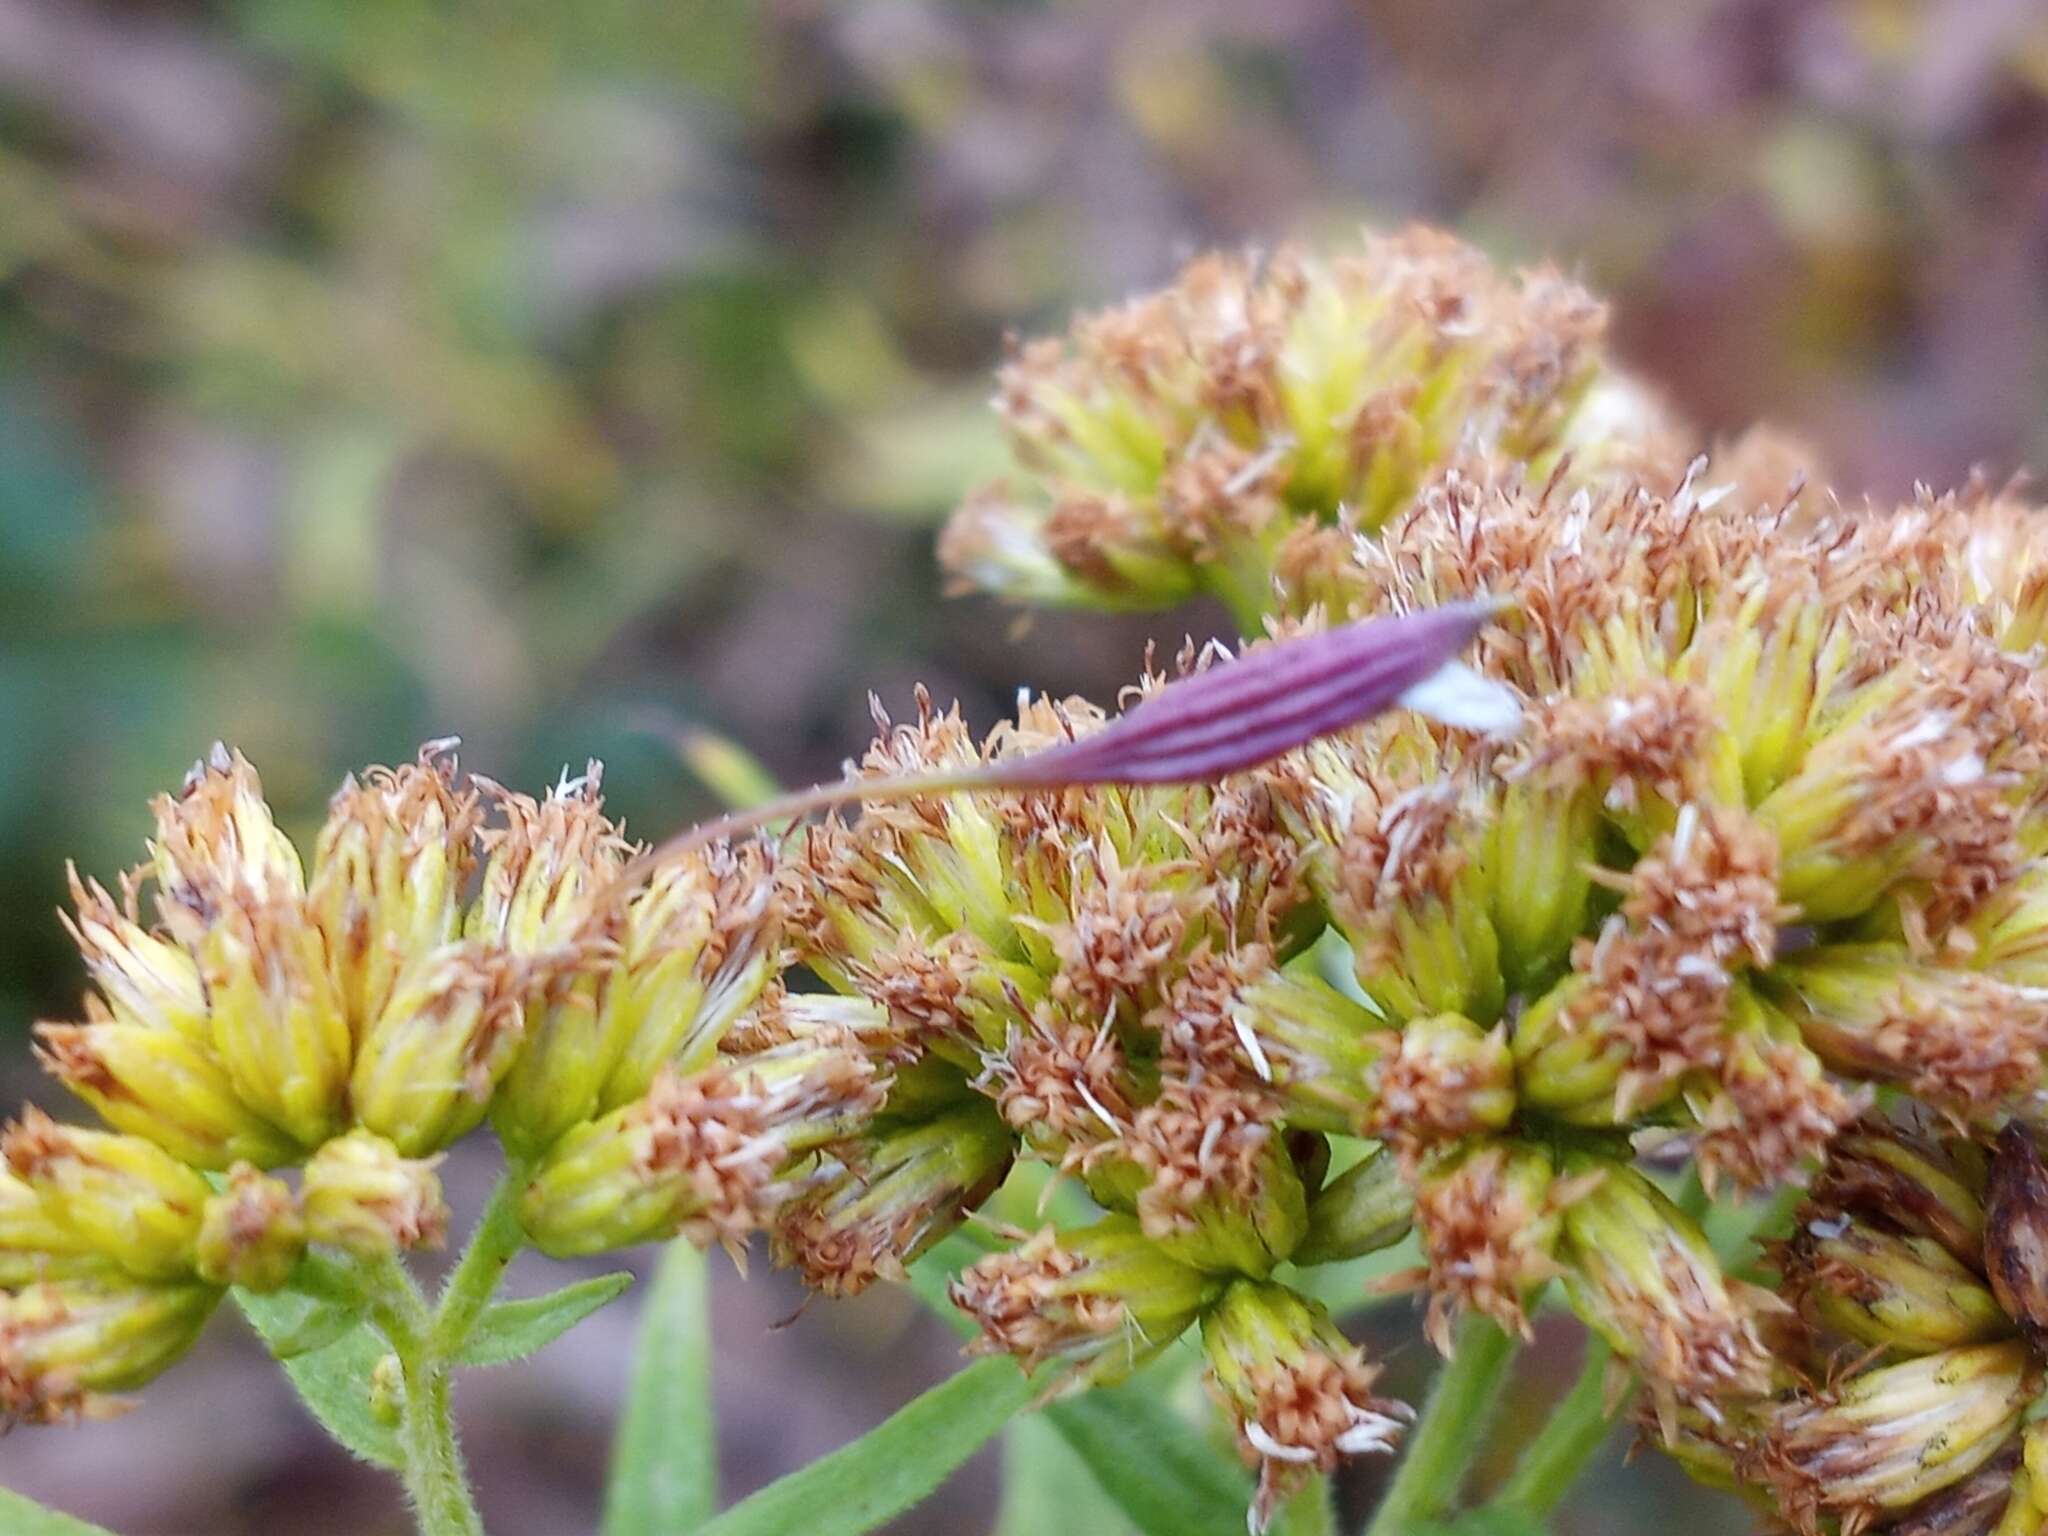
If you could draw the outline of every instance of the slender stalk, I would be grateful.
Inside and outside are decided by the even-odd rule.
[[[454,1431],[448,1365],[424,1348],[397,1351],[405,1384],[398,1438],[403,1455],[402,1474],[421,1536],[482,1536],[483,1526],[468,1485]]]
[[[398,1360],[404,1385],[398,1430],[400,1472],[421,1536],[483,1536],[482,1522],[467,1480],[455,1432],[451,1395],[451,1365],[496,1289],[508,1264],[525,1243],[517,1218],[517,1202],[527,1169],[515,1160],[501,1178],[435,1306],[431,1312],[411,1276],[394,1256],[362,1267],[362,1276],[371,1301],[371,1313]]]
[[[1273,1528],[1276,1536],[1339,1536],[1333,1485],[1328,1477],[1316,1475],[1281,1509]]]
[[[524,1162],[511,1162],[493,1191],[464,1252],[443,1288],[432,1322],[428,1343],[436,1359],[452,1359],[466,1342],[477,1319],[494,1294],[510,1261],[526,1244],[518,1218],[517,1203],[528,1172]]]
[[[1516,1509],[1540,1522],[1563,1499],[1603,1444],[1631,1394],[1624,1393],[1610,1404],[1607,1377],[1612,1351],[1605,1341],[1589,1333],[1581,1374],[1524,1454],[1493,1502]]]
[[[1454,1503],[1470,1461],[1480,1445],[1516,1348],[1516,1341],[1488,1319],[1472,1316],[1461,1327],[1452,1357],[1440,1370],[1392,1482],[1366,1531],[1366,1536],[1407,1536],[1417,1524],[1442,1515]]]
[[[433,1349],[434,1322],[413,1279],[394,1255],[362,1266],[374,1322],[390,1344],[402,1370],[403,1392],[398,1429],[400,1476],[413,1509],[419,1536],[483,1536],[481,1519],[468,1486],[454,1432],[447,1361]]]

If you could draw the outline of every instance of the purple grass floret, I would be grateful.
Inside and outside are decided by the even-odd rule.
[[[1319,737],[1345,730],[1394,706],[1446,668],[1499,607],[1483,599],[1356,623],[1259,648],[1228,664],[1180,679],[1091,735],[993,766],[993,778],[1002,785],[1023,787],[1089,783],[1181,783],[1207,780],[1253,768]]]

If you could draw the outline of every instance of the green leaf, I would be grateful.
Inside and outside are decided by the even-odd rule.
[[[865,1436],[756,1493],[701,1529],[696,1536],[862,1536],[923,1499],[1030,1402],[1042,1388],[1004,1357],[980,1360],[913,1401]]]
[[[394,1429],[373,1416],[370,1405],[370,1382],[378,1361],[391,1350],[382,1335],[367,1322],[356,1322],[334,1342],[283,1361],[286,1374],[315,1419],[350,1452],[362,1459],[394,1470],[400,1463],[400,1453]],[[232,1293],[238,1305],[272,1349],[294,1344],[314,1308],[330,1305],[292,1292],[259,1295],[237,1288]]]
[[[1146,1536],[1242,1536],[1252,1492],[1249,1480],[1168,1407],[1135,1383],[1096,1391],[1049,1407],[1045,1414],[1134,1526]]]
[[[602,1536],[678,1536],[697,1530],[717,1509],[716,1425],[711,1402],[708,1272],[705,1256],[684,1240],[668,1244],[647,1295],[626,1407],[614,1442]]]
[[[491,1366],[520,1360],[542,1348],[626,1291],[634,1280],[629,1272],[616,1272],[578,1282],[544,1296],[496,1303],[484,1308],[454,1360],[460,1366]]]
[[[296,1322],[281,1323],[275,1336],[266,1336],[273,1357],[282,1362],[318,1351],[336,1343],[352,1329],[364,1321],[360,1309],[330,1300],[307,1297],[305,1309]]]
[[[1004,1432],[1002,1497],[993,1536],[1138,1536],[1060,1434],[1042,1414],[1016,1418]]]
[[[0,1486],[0,1528],[13,1536],[112,1536],[105,1529],[46,1508]]]

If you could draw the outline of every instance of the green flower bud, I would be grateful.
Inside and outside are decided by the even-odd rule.
[[[800,1267],[809,1287],[835,1297],[857,1294],[878,1277],[903,1282],[908,1265],[951,1231],[1000,1184],[1010,1165],[1015,1138],[986,1100],[928,1121],[875,1132],[843,1151],[843,1160],[781,1210],[774,1233],[776,1262]]]
[[[1345,1261],[1392,1246],[1408,1234],[1414,1219],[1414,1198],[1392,1155],[1383,1148],[1375,1147],[1346,1171],[1323,1185],[1309,1202],[1307,1234],[1292,1256],[1293,1262],[1305,1266]]]
[[[2006,1337],[2012,1332],[2012,1322],[1983,1281],[1931,1238],[1895,1235],[1844,1218],[1805,1214],[1781,1261],[1789,1291],[1803,1300],[1818,1322],[1861,1343],[1918,1354]]]
[[[1502,786],[1488,823],[1485,865],[1489,875],[1489,917],[1498,941],[1500,967],[1509,989],[1528,996],[1550,986],[1567,964],[1573,941],[1587,928],[1592,891],[1588,870],[1596,863],[1597,796],[1589,786],[1551,784],[1535,776]]]
[[[464,935],[522,956],[544,956],[588,943],[597,914],[591,908],[591,898],[623,864],[628,848],[617,827],[602,814],[602,766],[593,760],[580,778],[566,779],[540,801],[485,783],[505,824],[481,834],[487,854],[480,891],[465,921]]]
[[[140,1388],[189,1350],[222,1294],[217,1288],[197,1284],[121,1285],[95,1279],[74,1279],[37,1284],[12,1295],[0,1295],[0,1419],[47,1423],[67,1418],[101,1416],[118,1410],[99,1394]]]
[[[1212,1392],[1234,1417],[1244,1458],[1259,1469],[1259,1487],[1250,1518],[1251,1530],[1260,1532],[1289,1491],[1312,1470],[1331,1474],[1345,1458],[1365,1454],[1391,1454],[1413,1413],[1405,1404],[1372,1394],[1377,1369],[1366,1364],[1363,1352],[1348,1341],[1320,1305],[1280,1284],[1238,1279],[1203,1317],[1202,1336]]]
[[[516,958],[470,943],[455,943],[429,953],[401,976],[383,1012],[370,1025],[361,1044],[349,1085],[357,1121],[412,1156],[434,1151],[459,1138],[483,1119],[492,1093],[518,1051],[524,1027],[524,970]]]
[[[0,1138],[0,1155],[16,1177],[35,1191],[47,1214],[131,1274],[144,1279],[179,1279],[191,1274],[203,1208],[212,1191],[201,1176],[153,1144],[135,1137],[64,1126],[31,1107]]]
[[[387,1427],[395,1428],[402,1422],[405,1397],[405,1386],[402,1363],[395,1353],[386,1353],[378,1358],[371,1372],[368,1404],[372,1417]]]
[[[1139,1113],[1124,1141],[1132,1161],[1151,1176],[1135,1202],[1145,1232],[1170,1255],[1199,1269],[1263,1276],[1292,1255],[1307,1230],[1307,1199],[1301,1177],[1281,1138],[1240,1093],[1216,1083],[1194,1089],[1176,1083]]]
[[[201,1278],[218,1286],[236,1285],[261,1293],[282,1288],[305,1251],[306,1229],[290,1186],[245,1164],[231,1170],[225,1190],[212,1196],[204,1207],[196,1245],[196,1270]]]
[[[82,1024],[42,1023],[36,1027],[40,1058],[52,1073],[117,1129],[148,1138],[180,1160],[196,1168],[223,1169],[239,1160],[271,1167],[292,1160],[298,1150],[292,1139],[255,1113],[238,1096],[229,1073],[211,1047],[181,1032],[109,1021]]]
[[[1096,1386],[1123,1380],[1178,1338],[1221,1289],[1223,1283],[1166,1255],[1129,1217],[1110,1215],[1088,1227],[1069,1229],[1044,1228],[1012,1250],[988,1255],[963,1270],[949,1287],[949,1297],[983,1330],[970,1349],[979,1354],[1011,1353],[1028,1372],[1051,1360],[1070,1365],[1077,1379]]]
[[[301,1201],[306,1239],[311,1242],[336,1247],[362,1258],[377,1259],[417,1247],[437,1248],[444,1239],[449,1215],[432,1159],[407,1159],[390,1141],[359,1128],[326,1143],[308,1159],[302,1175]]]
[[[1783,587],[1759,582],[1707,619],[1686,654],[1698,664],[1718,715],[1739,748],[1746,803],[1758,804],[1795,772],[1807,754],[1816,707],[1848,665],[1852,643],[1848,629],[1834,621],[1825,604],[1816,598],[1788,601]]]
[[[1567,1298],[1583,1322],[1644,1373],[1664,1417],[1680,1402],[1705,1405],[1722,1396],[1762,1395],[1775,1384],[1777,1371],[1765,1326],[1788,1309],[1768,1293],[1725,1278],[1703,1231],[1635,1169],[1609,1159],[1575,1154],[1564,1161],[1566,1177],[1584,1181],[1581,1192],[1562,1207],[1563,1237],[1558,1250]]]
[[[1849,722],[1819,739],[1797,771],[1760,802],[1754,814],[1777,837],[1781,858],[1781,895],[1813,923],[1834,923],[1866,913],[1891,887],[1908,878],[1939,873],[1947,844],[1980,831],[1979,821],[2002,814],[1998,785],[1987,775],[1982,744],[1966,720],[1955,715],[1934,691],[1895,675],[1869,684],[1871,706],[1851,712]]]
[[[1614,1030],[1605,1014],[1586,1010],[1591,981],[1583,975],[1567,975],[1527,1006],[1515,1025],[1511,1045],[1516,1067],[1516,1096],[1530,1108],[1573,1125],[1602,1126],[1615,1124],[1622,1082],[1632,1059],[1631,1045]]]
[[[552,976],[544,988],[544,998],[525,1005],[519,1045],[509,1067],[490,1093],[490,1119],[502,1142],[515,1157],[531,1157],[553,1143],[565,1130],[593,1116],[604,1080],[612,1064],[600,999],[602,983],[594,973]],[[594,958],[584,963],[594,966],[604,962]]]
[[[1902,1509],[1969,1476],[2005,1446],[2039,1384],[2039,1370],[2025,1342],[2012,1340],[1955,1349],[1870,1370],[1820,1392],[1805,1392],[1775,1413],[1762,1453],[1762,1467],[1791,1519],[1809,1525],[1823,1512],[1863,1525],[1880,1512]]]
[[[418,762],[393,769],[371,768],[359,779],[351,775],[333,798],[315,848],[305,907],[324,937],[341,1004],[357,1033],[383,1012],[404,968],[416,957],[455,939],[459,928],[463,890],[474,865],[473,838],[479,815],[475,793],[456,794],[453,741],[424,746]]]

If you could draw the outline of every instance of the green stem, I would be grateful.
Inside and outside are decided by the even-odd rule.
[[[496,1185],[464,1252],[444,1286],[433,1317],[428,1342],[434,1359],[454,1359],[468,1339],[475,1322],[492,1298],[512,1258],[526,1245],[516,1206],[528,1172],[524,1162],[512,1161]]]
[[[482,1523],[467,1480],[455,1432],[451,1398],[451,1366],[492,1297],[509,1262],[525,1244],[516,1207],[527,1167],[515,1159],[506,1169],[431,1313],[408,1271],[393,1257],[364,1267],[374,1319],[390,1343],[403,1375],[403,1394],[398,1431],[402,1477],[421,1536],[483,1536]]]
[[[402,1473],[421,1536],[482,1536],[483,1526],[467,1482],[454,1431],[448,1365],[425,1350],[398,1351],[405,1384],[398,1439],[403,1453]]]
[[[1339,1536],[1333,1486],[1328,1476],[1316,1475],[1292,1498],[1282,1508],[1273,1528],[1276,1536]]]
[[[1488,1319],[1472,1316],[1461,1327],[1452,1357],[1440,1370],[1392,1482],[1366,1531],[1366,1536],[1406,1536],[1416,1525],[1442,1515],[1455,1501],[1467,1467],[1480,1445],[1516,1348],[1516,1341]]]
[[[399,1362],[403,1383],[397,1439],[400,1451],[400,1476],[412,1505],[419,1536],[482,1536],[483,1526],[467,1483],[454,1432],[447,1361],[433,1348],[434,1322],[413,1279],[394,1255],[364,1264],[362,1273],[371,1299],[371,1315]]]
[[[1624,1393],[1610,1405],[1607,1379],[1612,1350],[1603,1339],[1589,1333],[1581,1374],[1536,1438],[1530,1443],[1494,1503],[1510,1506],[1540,1522],[1562,1500],[1605,1441],[1629,1394]]]

